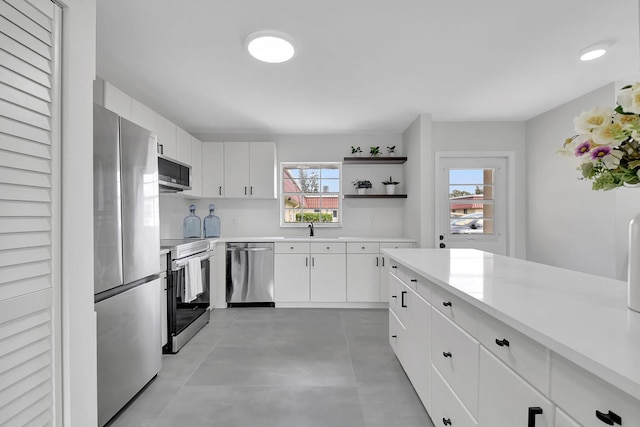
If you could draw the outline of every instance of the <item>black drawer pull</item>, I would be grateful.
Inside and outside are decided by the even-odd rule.
[[[392,298],[397,298],[397,296],[396,295],[392,295]]]
[[[411,282],[417,283],[417,279],[410,279]]]
[[[406,291],[402,291],[401,294],[401,306],[402,308],[406,308],[407,306],[405,302],[405,294],[407,294],[407,292]]]
[[[442,305],[446,307],[448,306],[451,307],[452,305],[453,304],[449,301],[445,302],[443,302]]]
[[[599,420],[608,425],[613,425],[615,424],[622,425],[622,421],[620,416],[609,410],[607,414],[606,414],[597,410],[596,411],[596,416]]]
[[[495,342],[497,345],[502,347],[504,346],[508,347],[510,346],[510,342],[506,339],[499,340],[497,339],[496,338]]]
[[[397,335],[391,335],[392,338],[397,338]]]
[[[452,353],[450,352],[444,352],[442,353],[445,358],[450,358],[452,357]]]
[[[393,269],[397,269],[397,266],[393,265],[395,266],[390,267]]]
[[[539,407],[529,407],[528,410],[528,427],[535,427],[535,416],[543,413],[543,409]]]
[[[443,418],[443,420],[442,420],[444,425],[446,426],[447,425],[452,425],[452,423],[450,419],[447,419]]]

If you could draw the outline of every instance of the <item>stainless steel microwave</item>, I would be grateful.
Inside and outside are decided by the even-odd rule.
[[[191,190],[191,166],[188,165],[158,154],[158,175],[160,192],[177,192],[187,190]]]

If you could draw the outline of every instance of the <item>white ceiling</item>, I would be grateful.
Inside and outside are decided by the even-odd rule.
[[[432,113],[434,121],[523,121],[608,83],[635,77],[639,69],[638,0],[535,0],[526,2],[510,0],[469,0],[447,1],[421,0],[182,0],[98,0],[97,74],[192,133],[318,133],[401,132],[421,113]],[[297,50],[292,61],[282,64],[264,64],[250,57],[244,49],[244,40],[252,31],[272,28],[290,35]],[[616,41],[606,56],[587,64],[576,59],[581,49],[604,40]]]

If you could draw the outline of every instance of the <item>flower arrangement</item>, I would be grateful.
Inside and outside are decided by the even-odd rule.
[[[387,146],[387,153],[390,155],[395,154],[396,150],[396,146],[395,145],[393,146]]]
[[[380,155],[380,147],[378,146],[371,146],[370,149],[370,155],[375,157]]]
[[[351,146],[351,154],[353,155],[357,155],[362,152],[361,148],[359,146],[357,147]]]
[[[574,119],[574,127],[577,134],[567,139],[560,151],[562,154],[575,156],[579,161],[577,169],[581,171],[581,179],[592,180],[592,190],[610,190],[622,186],[634,186],[640,184],[640,82],[622,88],[617,98],[617,108],[595,108],[588,112],[584,112]]]

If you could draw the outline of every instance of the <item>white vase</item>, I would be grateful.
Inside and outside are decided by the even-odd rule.
[[[387,195],[391,195],[395,194],[396,186],[395,184],[388,184],[384,186],[386,187],[386,193]]]
[[[357,188],[357,192],[359,195],[363,195],[366,194],[366,188]]]
[[[628,272],[628,307],[635,311],[640,312],[640,214],[638,214],[630,221],[629,228],[629,249]]]

